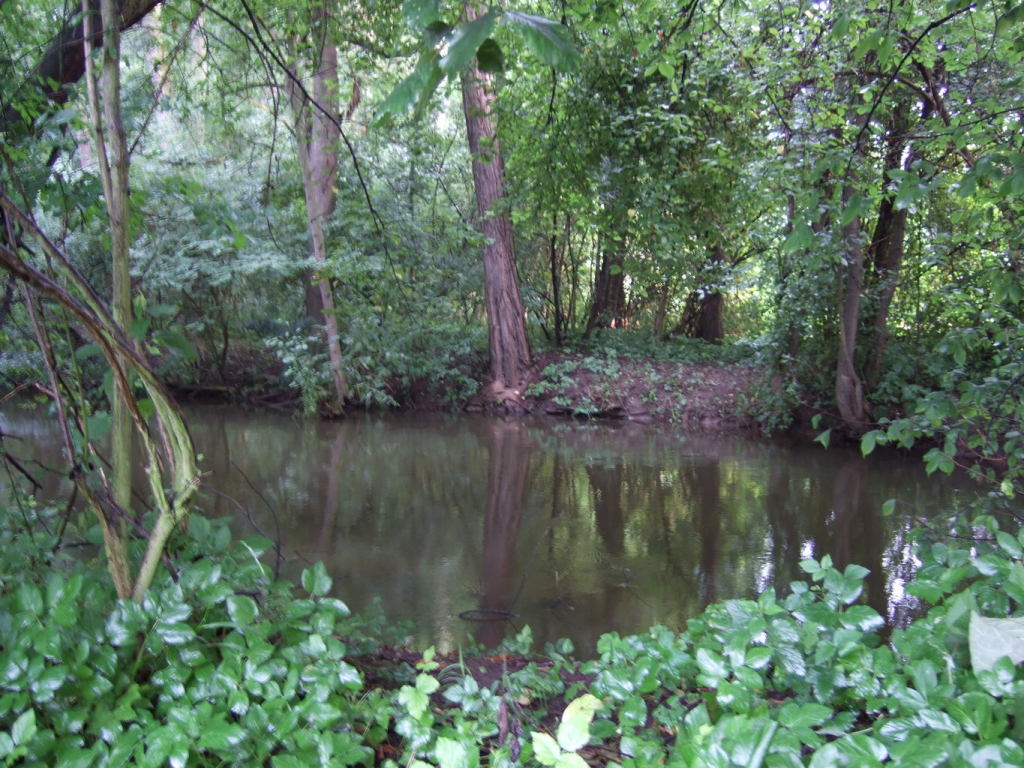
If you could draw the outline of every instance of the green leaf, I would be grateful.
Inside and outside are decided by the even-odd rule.
[[[759,768],[763,763],[775,733],[780,725],[775,722],[768,722],[765,726],[758,741],[753,753],[747,763],[747,768]]]
[[[165,643],[169,645],[180,645],[186,643],[195,638],[195,633],[190,625],[182,622],[158,621],[153,629],[157,636]]]
[[[1014,665],[1024,661],[1024,617],[995,619],[983,617],[972,611],[969,626],[969,642],[972,666],[975,673],[986,670],[992,670],[999,659],[1008,656]]]
[[[515,25],[522,33],[532,53],[547,65],[559,70],[570,71],[576,69],[579,63],[579,55],[571,40],[568,30],[562,25],[547,18],[514,11],[509,11],[504,14],[503,21]]]
[[[856,219],[864,215],[868,210],[868,201],[862,196],[854,193],[851,197],[843,211],[841,216],[840,225],[844,227],[848,225]]]
[[[435,754],[440,768],[469,768],[470,763],[467,748],[463,743],[444,737],[439,737],[435,746]]]
[[[570,703],[564,711],[557,733],[558,744],[565,750],[569,752],[574,752],[587,744],[590,738],[589,727],[595,713],[601,709],[602,705],[601,701],[591,694],[585,694]]]
[[[22,582],[17,589],[17,600],[21,609],[36,616],[41,616],[44,609],[44,602],[42,593],[38,587],[34,584]]]
[[[440,61],[440,69],[449,76],[456,76],[468,69],[478,50],[490,36],[497,22],[497,11],[491,10],[482,16],[456,28],[449,43],[448,52]]]
[[[881,508],[881,513],[883,517],[887,517],[891,516],[894,512],[896,504],[896,499],[887,499],[883,504]]]
[[[404,113],[415,105],[417,118],[422,115],[433,93],[444,78],[444,73],[438,65],[438,54],[431,50],[422,54],[413,72],[400,83],[386,98],[380,108],[375,121],[378,125],[384,123],[390,118]]]
[[[575,753],[562,753],[554,764],[554,768],[590,768],[588,764],[582,757]]]
[[[180,332],[174,329],[163,329],[154,333],[153,338],[154,341],[168,350],[177,354],[186,360],[194,360],[198,359],[198,353],[194,345]]]
[[[764,646],[757,646],[747,650],[745,656],[744,664],[754,670],[765,668],[770,661],[772,656],[772,650]]]
[[[256,603],[251,597],[240,595],[233,595],[227,598],[226,603],[227,610],[232,622],[239,627],[246,626],[252,623],[258,614],[258,608]]]
[[[703,673],[714,678],[724,678],[728,676],[729,672],[729,668],[720,655],[706,648],[699,648],[696,654],[696,660]]]
[[[398,700],[414,718],[419,719],[426,711],[429,704],[429,697],[424,693],[411,686],[405,685],[399,691]]]
[[[332,581],[326,570],[325,565],[321,562],[317,562],[315,565],[304,570],[301,575],[301,583],[303,587],[311,596],[327,594],[331,590]]]
[[[1024,20],[1024,3],[1020,3],[1006,11],[997,19],[996,26],[996,34],[1004,34],[1017,24]]]
[[[995,534],[996,540],[1001,548],[1013,558],[1021,558],[1024,551],[1016,537],[1004,531],[999,530]]]
[[[781,725],[787,728],[793,729],[820,726],[832,717],[834,711],[829,707],[813,702],[800,705],[793,703],[788,703],[779,711],[778,720]]]
[[[792,231],[783,243],[782,248],[782,252],[786,254],[790,254],[807,247],[813,243],[814,235],[810,227],[804,221],[798,221]]]
[[[862,456],[866,456],[873,452],[877,442],[880,437],[884,437],[884,433],[879,430],[871,430],[861,437],[861,450]]]
[[[953,459],[938,448],[933,448],[928,451],[924,457],[926,472],[932,475],[937,469],[946,474],[951,474],[954,468]]]
[[[245,736],[245,732],[239,725],[215,719],[203,723],[198,743],[198,747],[219,751],[229,750],[241,743]]]
[[[428,674],[421,673],[417,675],[415,683],[416,689],[428,695],[436,692],[439,688],[440,684],[436,678]]]
[[[15,721],[11,729],[10,735],[15,745],[24,745],[33,739],[37,731],[36,719],[34,710],[30,709],[21,714]]]
[[[830,442],[831,428],[821,433],[814,438],[814,442],[821,444],[824,448],[828,449]]]
[[[534,756],[542,765],[549,766],[554,766],[562,753],[558,745],[552,737],[545,733],[539,732],[532,732],[532,744],[534,752]]]
[[[422,30],[432,23],[438,20],[440,16],[439,0],[406,0],[402,7],[403,15],[407,25],[412,29],[418,31]]]

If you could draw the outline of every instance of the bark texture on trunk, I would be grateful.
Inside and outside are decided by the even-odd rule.
[[[869,274],[876,300],[871,326],[872,343],[865,369],[865,378],[869,388],[875,387],[882,373],[882,360],[888,345],[888,322],[889,310],[896,290],[904,256],[904,245],[908,216],[908,209],[896,210],[893,196],[888,195],[880,201],[878,217],[868,252]],[[890,122],[889,142],[885,157],[884,168],[886,173],[891,170],[909,171],[915,159],[913,151],[906,153],[909,125],[908,104],[895,106]]]
[[[724,295],[714,285],[705,287],[702,291],[693,337],[712,343],[717,344],[721,342],[724,336]],[[725,254],[721,246],[716,245],[712,248],[709,259],[710,271],[714,280],[718,279],[721,266],[725,261]]]
[[[626,307],[623,261],[622,252],[624,248],[623,244],[617,242],[612,245],[612,250],[602,253],[600,268],[595,278],[595,285],[586,330],[586,335],[596,328],[621,327],[625,319]]]
[[[861,296],[864,289],[865,250],[859,216],[854,216],[840,231],[840,246],[845,266],[845,277],[839,311],[839,339],[836,364],[835,399],[840,416],[847,428],[856,433],[862,433],[867,425],[868,412],[863,385],[856,363],[857,339],[861,316]],[[841,206],[844,211],[852,202],[855,192],[856,162],[851,162],[840,192]],[[840,77],[839,91],[858,94],[862,78]],[[867,117],[854,110],[852,124],[858,128],[863,127]],[[853,160],[858,160],[863,153],[863,149],[855,148]],[[855,109],[859,106],[859,96],[855,96],[850,106]]]
[[[490,377],[494,386],[515,388],[522,382],[531,362],[523,308],[516,266],[512,226],[506,206],[502,159],[493,107],[495,100],[494,84],[489,74],[481,72],[475,62],[462,77],[462,92],[469,147],[471,153],[478,225],[485,238],[483,250],[485,299],[489,332]],[[466,18],[471,21],[480,15],[476,8],[466,5]]]
[[[860,313],[860,304],[864,281],[864,250],[862,245],[859,219],[855,218],[851,223],[841,229],[843,251],[846,264],[846,274],[839,320],[839,340],[835,392],[836,401],[840,416],[845,424],[856,432],[862,431],[867,421],[867,409],[862,382],[857,370],[855,357]],[[850,193],[847,187],[843,193],[844,206],[849,203]]]
[[[307,220],[310,231],[310,250],[318,271],[312,278],[318,292],[333,388],[333,398],[328,408],[335,414],[342,414],[348,391],[333,292],[326,270],[328,260],[325,229],[336,203],[335,182],[337,176],[339,132],[337,47],[332,44],[323,43],[312,80],[312,93],[302,91],[294,81],[289,80],[289,92],[296,125],[296,141],[307,211]]]

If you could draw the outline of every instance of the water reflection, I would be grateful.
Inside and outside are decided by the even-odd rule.
[[[453,648],[471,638],[488,646],[527,623],[540,641],[569,636],[586,651],[603,631],[636,632],[656,622],[680,628],[710,602],[733,597],[751,597],[772,584],[781,589],[801,575],[799,560],[829,554],[840,568],[853,561],[870,568],[867,600],[884,615],[899,617],[903,584],[912,572],[907,518],[879,516],[882,503],[893,496],[917,514],[944,509],[962,481],[925,477],[916,459],[861,459],[857,453],[808,445],[786,446],[732,436],[694,435],[646,426],[509,421],[418,415],[319,423],[223,408],[191,409],[189,418],[204,462],[206,508],[213,516],[230,516],[238,534],[258,533],[282,541],[282,573],[292,579],[313,560],[324,560],[334,578],[336,593],[357,609],[379,596],[390,616],[416,621],[415,644]],[[2,431],[26,439],[6,449],[31,452],[52,466],[60,460],[55,431],[45,418],[15,412],[2,415]],[[468,620],[516,614],[512,621]]]

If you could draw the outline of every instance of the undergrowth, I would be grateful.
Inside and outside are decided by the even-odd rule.
[[[753,599],[713,604],[680,634],[658,626],[639,636],[602,636],[594,660],[575,659],[566,640],[532,656],[528,631],[511,640],[501,655],[437,657],[430,649],[382,669],[385,645],[395,639],[378,619],[354,616],[332,593],[332,581],[320,563],[303,572],[300,586],[277,580],[260,556],[271,544],[259,538],[231,543],[223,525],[197,518],[177,543],[175,578],[166,573],[141,604],[116,600],[100,561],[54,551],[57,512],[23,504],[4,510],[0,571],[0,756],[3,765],[268,765],[278,767],[364,765],[458,768],[523,765],[718,766],[1024,765],[1024,673],[1014,664],[1024,659],[1022,620],[1012,618],[1024,603],[1024,533],[988,514],[954,521],[950,530],[917,532],[918,576],[906,589],[922,603],[921,615],[905,629],[888,630],[879,615],[860,600],[866,569],[853,565],[838,572],[827,557],[800,563],[807,579]],[[477,676],[485,661],[497,674]]]

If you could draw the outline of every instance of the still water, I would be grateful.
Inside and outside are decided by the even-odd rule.
[[[857,451],[764,441],[742,436],[695,434],[650,425],[507,420],[436,415],[360,416],[328,423],[221,407],[192,407],[187,412],[206,475],[202,505],[210,516],[229,516],[238,535],[257,533],[282,542],[284,576],[294,578],[310,563],[323,559],[334,579],[335,593],[357,611],[379,596],[389,617],[414,621],[413,645],[453,649],[472,638],[489,645],[529,624],[538,643],[567,636],[586,654],[603,631],[638,632],[657,622],[678,629],[712,600],[753,596],[772,584],[781,589],[800,576],[799,560],[829,554],[840,568],[853,561],[869,568],[868,599],[878,611],[896,622],[911,607],[902,590],[914,567],[907,542],[910,519],[950,508],[958,494],[975,494],[967,481],[925,475],[918,459],[893,456],[861,458]],[[52,465],[59,464],[57,433],[45,417],[8,408],[0,420],[8,449],[32,450]],[[898,499],[897,515],[882,517],[879,508],[889,497]]]

